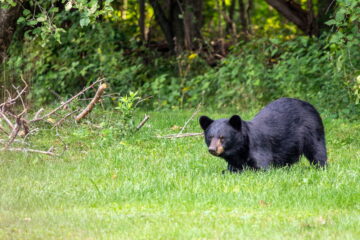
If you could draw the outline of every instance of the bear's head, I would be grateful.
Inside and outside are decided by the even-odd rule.
[[[200,116],[199,121],[201,127],[204,131],[205,141],[208,147],[209,152],[214,156],[225,157],[233,155],[244,143],[242,143],[242,122],[241,118],[237,115],[233,115],[230,119],[225,119],[213,120],[206,116]]]

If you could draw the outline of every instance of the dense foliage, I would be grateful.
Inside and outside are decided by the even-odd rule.
[[[153,96],[152,100],[146,103],[156,108],[179,108],[193,106],[202,103],[216,107],[228,106],[238,108],[260,105],[276,98],[284,96],[301,98],[311,102],[335,115],[358,116],[360,97],[360,35],[359,31],[360,9],[358,0],[337,0],[333,13],[325,23],[329,27],[317,37],[305,35],[283,17],[267,6],[265,1],[246,1],[245,6],[248,11],[247,21],[229,27],[229,21],[226,21],[226,11],[231,8],[234,1],[203,1],[202,46],[190,48],[184,47],[173,52],[166,47],[165,35],[161,31],[161,26],[155,21],[156,9],[152,0],[145,4],[145,16],[144,25],[147,30],[147,40],[142,39],[142,32],[139,26],[139,6],[137,1],[31,1],[25,2],[21,16],[17,21],[17,30],[11,45],[8,50],[9,57],[2,66],[2,80],[5,87],[19,80],[21,75],[32,85],[30,98],[39,103],[49,102],[55,98],[53,91],[62,96],[70,95],[99,77],[106,77],[112,91],[124,96],[130,91],[136,91],[141,96]],[[233,23],[242,18],[241,11],[234,11]],[[16,1],[2,1],[12,5]]]

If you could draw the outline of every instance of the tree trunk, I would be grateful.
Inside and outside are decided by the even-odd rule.
[[[143,43],[146,42],[147,38],[146,40],[145,23],[145,0],[138,0],[139,2],[139,20],[140,36]]]
[[[11,43],[13,37],[14,31],[15,33],[17,19],[21,16],[21,6],[20,2],[17,1],[16,7],[12,7],[8,9],[4,9],[0,8],[0,63],[3,63],[7,58],[7,50]]]
[[[174,36],[172,32],[171,25],[170,21],[169,21],[164,12],[160,4],[157,0],[149,0],[150,3],[154,11],[155,17],[155,18],[164,34],[170,50],[173,51],[175,47],[173,36]]]
[[[325,22],[328,21],[333,14],[335,9],[336,2],[332,0],[318,0],[318,24],[319,32],[321,33],[330,29],[330,26],[326,25]]]
[[[274,8],[281,14],[290,21],[294,23],[297,27],[305,33],[310,36],[315,35],[317,36],[318,34],[317,22],[313,11],[310,9],[307,11],[301,8],[301,6],[297,3],[291,0],[290,1],[284,0],[265,0],[266,2]],[[308,0],[311,1],[311,6],[312,4],[312,0]],[[308,2],[308,6],[310,5]]]
[[[183,2],[182,0],[170,0],[169,3],[169,14],[170,24],[175,44],[175,52],[178,53],[182,52],[185,48],[185,43],[184,22],[184,17]]]
[[[185,0],[182,8],[184,11],[183,23],[184,27],[184,35],[185,39],[184,44],[185,49],[189,50],[193,50],[199,48],[199,42],[201,42],[202,38],[201,32],[200,30],[202,18],[202,0],[193,1],[191,0]]]
[[[202,39],[201,31],[200,31],[202,24],[202,9],[203,1],[201,0],[194,1],[188,0],[167,0],[167,4],[163,4],[163,8],[158,0],[149,0],[154,10],[155,17],[163,32],[165,36],[169,46],[170,50],[179,53],[185,50],[191,50],[196,49],[201,45],[196,42]],[[166,16],[165,11],[169,12],[168,13],[168,17]]]
[[[243,0],[239,0],[239,13],[241,26],[241,30],[243,34],[245,39],[247,38],[248,30],[247,20],[246,13],[245,5]]]
[[[234,19],[234,14],[236,5],[236,1],[235,0],[231,0],[230,5],[228,10],[228,14],[230,22],[228,22],[226,28],[226,32],[229,33],[233,32],[234,35],[234,30],[233,28],[235,24]]]
[[[248,33],[252,33],[251,17],[251,11],[253,10],[254,6],[253,0],[248,0],[248,4],[246,9],[246,13],[247,27]]]

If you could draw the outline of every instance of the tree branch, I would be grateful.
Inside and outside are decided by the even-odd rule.
[[[105,79],[99,79],[97,80],[89,86],[85,88],[75,95],[66,101],[64,102],[59,106],[53,110],[42,117],[35,118],[30,121],[31,122],[41,121],[42,120],[49,117],[64,106],[66,105],[75,99],[88,90],[98,83],[104,80]]]
[[[85,116],[91,112],[95,105],[100,99],[102,95],[107,87],[107,85],[105,83],[100,85],[94,97],[85,109],[75,118],[76,122],[80,122],[81,119],[85,117]]]

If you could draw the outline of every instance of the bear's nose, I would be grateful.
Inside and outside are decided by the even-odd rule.
[[[216,155],[217,155],[216,149],[214,148],[210,148],[207,150],[211,153],[209,154]]]

